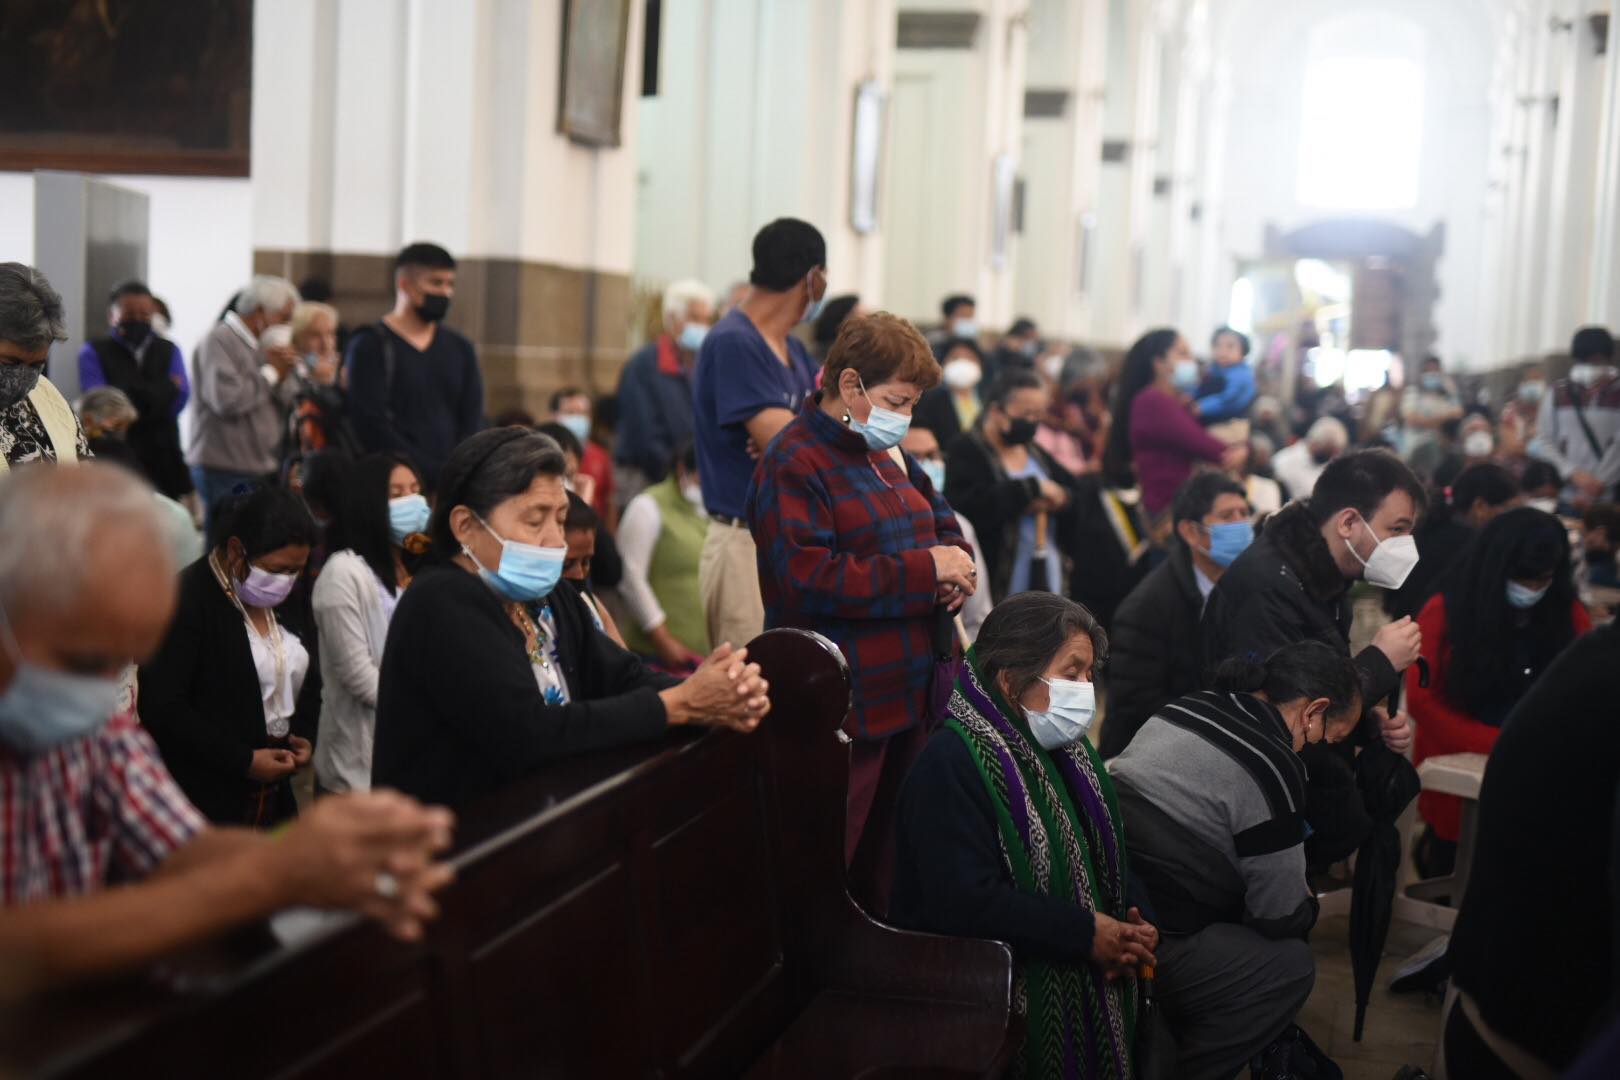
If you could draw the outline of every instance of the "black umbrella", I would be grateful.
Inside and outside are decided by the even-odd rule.
[[[1052,585],[1048,573],[1048,513],[1044,510],[1040,510],[1035,513],[1033,550],[1029,570],[1028,589],[1035,591],[1051,591]]]
[[[1349,940],[1356,993],[1354,1040],[1361,1040],[1368,1002],[1388,933],[1401,851],[1401,840],[1395,821],[1420,790],[1420,781],[1412,764],[1377,740],[1361,751],[1356,763],[1357,784],[1372,825],[1357,854],[1352,887]]]

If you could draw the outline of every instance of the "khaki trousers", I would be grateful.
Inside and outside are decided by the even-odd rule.
[[[741,648],[763,631],[764,613],[758,575],[755,544],[748,528],[710,521],[700,557],[699,582],[711,644],[717,648],[722,642],[730,642],[733,648]]]

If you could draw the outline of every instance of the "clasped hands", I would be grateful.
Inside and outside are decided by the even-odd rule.
[[[933,560],[936,579],[936,603],[944,604],[951,613],[959,610],[967,598],[975,592],[977,587],[977,570],[973,557],[958,547],[950,545],[936,545],[928,550]]]
[[[1158,946],[1159,936],[1156,928],[1144,920],[1138,908],[1132,907],[1127,911],[1127,921],[1120,921],[1100,912],[1094,914],[1094,932],[1091,953],[1091,961],[1104,971],[1106,979],[1111,981],[1122,976],[1134,978],[1140,966],[1157,964],[1153,950]]]
[[[728,641],[712,651],[693,674],[675,686],[660,692],[670,724],[699,724],[729,728],[743,732],[752,732],[769,710],[768,683],[760,674],[759,664],[747,662],[747,648],[734,649]]]

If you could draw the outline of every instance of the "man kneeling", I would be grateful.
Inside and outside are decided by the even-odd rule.
[[[128,667],[157,649],[175,605],[176,581],[163,522],[147,488],[112,466],[86,465],[21,469],[0,482],[0,804],[5,813],[0,855],[0,1000],[25,994],[42,986],[129,968],[243,922],[295,905],[358,910],[377,918],[398,936],[414,939],[437,910],[429,894],[450,880],[451,869],[433,858],[450,844],[452,816],[392,792],[327,798],[277,837],[244,829],[210,828],[176,785],[127,703],[120,706]]]
[[[1148,891],[1161,930],[1156,987],[1180,1052],[1180,1075],[1196,1080],[1230,1077],[1287,1029],[1312,990],[1315,964],[1305,938],[1317,918],[1317,906],[1305,879],[1305,767],[1298,755],[1307,743],[1339,742],[1357,726],[1362,706],[1356,667],[1348,657],[1317,641],[1284,646],[1264,661],[1230,660],[1217,669],[1216,690],[1189,695],[1159,709],[1112,765],[1132,869]]]

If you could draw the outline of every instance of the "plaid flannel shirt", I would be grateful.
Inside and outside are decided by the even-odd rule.
[[[937,582],[930,547],[951,544],[971,552],[951,511],[910,456],[903,471],[887,453],[870,451],[861,437],[822,412],[815,394],[762,454],[749,488],[746,511],[755,542],[767,627],[797,627],[821,632],[841,649],[850,667],[854,686],[850,735],[869,740],[886,738],[915,726],[925,718],[933,661],[931,644]]]
[[[109,880],[133,880],[148,875],[207,824],[172,779],[150,737],[129,712],[123,712],[93,734],[69,741],[28,759],[0,744],[0,907],[85,894],[99,889]]]

